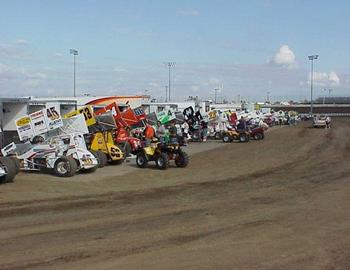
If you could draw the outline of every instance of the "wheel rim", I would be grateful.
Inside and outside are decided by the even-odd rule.
[[[159,167],[163,167],[165,163],[163,159],[164,158],[158,158],[157,161]]]
[[[229,140],[229,139],[226,135],[224,138],[224,142],[228,142]]]
[[[66,174],[68,171],[68,163],[64,161],[60,161],[57,165],[57,171],[61,174]]]
[[[142,156],[138,156],[137,158],[137,162],[139,165],[143,165],[145,161],[145,158]]]

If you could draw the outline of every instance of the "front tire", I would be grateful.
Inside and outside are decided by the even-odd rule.
[[[72,177],[76,173],[78,166],[77,168],[77,163],[74,158],[60,157],[62,158],[58,158],[54,164],[54,174],[59,177]]]
[[[142,152],[138,152],[136,158],[136,163],[139,168],[145,168],[147,166],[148,162],[147,156]]]
[[[175,158],[175,162],[176,166],[183,168],[184,168],[188,165],[189,161],[189,157],[187,153],[182,151],[181,149],[177,154]]]
[[[162,170],[166,170],[169,166],[169,158],[167,154],[165,153],[160,153],[157,157],[155,161],[156,163],[157,168]]]

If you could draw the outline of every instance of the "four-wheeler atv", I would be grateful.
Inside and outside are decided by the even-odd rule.
[[[250,128],[249,130],[250,138],[254,139],[255,140],[260,140],[264,139],[264,129],[262,127],[256,126],[258,127]]]
[[[50,137],[45,141],[39,144],[32,144],[29,142],[18,144],[12,143],[1,150],[4,156],[15,157],[19,160],[21,169],[25,170],[36,171],[48,169],[52,170],[55,175],[61,177],[72,177],[78,170],[86,172],[92,172],[96,170],[98,165],[98,161],[91,152],[87,150],[83,135],[82,133],[72,133],[68,134],[62,134]]]
[[[4,183],[13,182],[13,181],[15,177],[18,172],[16,161],[14,159],[7,157],[0,157],[0,183]]]
[[[250,138],[250,134],[246,131],[234,130],[227,130],[222,133],[222,139],[224,143],[235,141],[244,142],[248,142]]]
[[[153,140],[149,145],[138,149],[136,157],[136,163],[138,167],[142,168],[146,167],[149,161],[155,161],[157,168],[164,170],[168,168],[169,164],[169,160],[174,160],[176,165],[177,166],[183,168],[187,166],[189,162],[189,158],[186,152],[183,151],[178,143],[167,144],[163,144],[157,141],[158,140]]]

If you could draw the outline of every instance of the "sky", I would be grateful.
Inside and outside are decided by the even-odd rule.
[[[213,99],[215,89],[219,89],[218,98],[232,100],[239,96],[248,99],[263,99],[269,91],[271,97],[282,99],[302,99],[310,97],[310,62],[307,55],[318,54],[319,58],[314,61],[314,96],[324,96],[332,88],[332,95],[350,95],[350,56],[349,51],[350,33],[347,29],[349,23],[350,1],[258,0],[235,1],[225,0],[84,0],[0,0],[0,96],[73,96],[73,57],[68,51],[73,48],[79,51],[76,61],[76,87],[78,95],[130,95],[147,93],[161,101],[165,96],[165,87],[168,83],[168,69],[164,63],[169,61],[177,63],[171,70],[171,90],[172,100],[182,100],[190,95]]]

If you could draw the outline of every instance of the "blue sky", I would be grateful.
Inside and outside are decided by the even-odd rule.
[[[96,95],[143,93],[146,88],[153,96],[163,98],[167,81],[167,70],[162,62],[175,60],[176,64],[173,70],[173,87],[174,98],[181,99],[189,95],[212,97],[214,87],[223,87],[219,96],[231,99],[238,95],[250,97],[265,96],[268,90],[272,96],[295,97],[309,97],[309,74],[310,64],[306,56],[315,53],[321,56],[315,63],[315,93],[323,96],[323,89],[333,89],[334,94],[347,96],[350,89],[350,57],[348,50],[350,35],[348,30],[350,5],[347,1],[228,1],[168,1],[162,0],[116,1],[92,0],[68,1],[0,0],[0,95],[71,95],[73,80],[72,56],[68,54],[71,47],[79,50],[77,69],[77,88],[79,94],[88,93]]]

